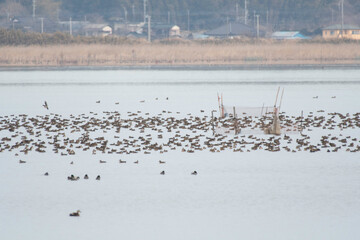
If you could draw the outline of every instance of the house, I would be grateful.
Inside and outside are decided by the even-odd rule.
[[[107,36],[112,34],[112,29],[109,25],[103,24],[88,24],[84,26],[83,30],[86,36]]]
[[[142,23],[114,23],[113,29],[113,33],[115,34],[122,35],[127,35],[131,33],[134,34],[140,34],[140,36],[143,32],[143,27],[145,23],[141,22]]]
[[[310,38],[303,35],[300,32],[296,31],[279,31],[272,33],[271,37],[272,39],[281,40],[287,40],[304,39],[310,39]]]
[[[237,22],[230,22],[226,24],[215,29],[205,32],[205,35],[212,36],[212,37],[225,38],[235,36],[258,37],[257,36],[257,30],[254,28],[244,24]],[[260,29],[259,34],[260,38],[265,36],[265,32],[261,30]]]
[[[189,39],[198,40],[204,40],[209,38],[209,36],[202,33],[191,33],[188,37]]]
[[[158,22],[151,22],[151,31],[152,39],[163,39],[168,38],[170,37],[170,33],[172,28],[175,27],[172,33],[173,34],[179,33],[179,35],[173,35],[173,37],[178,36],[176,37],[180,36],[180,27],[178,30],[174,25]],[[148,23],[145,23],[143,27],[143,33],[148,33]]]
[[[335,25],[329,26],[322,29],[322,37],[325,39],[333,39],[342,38],[351,39],[360,40],[360,28],[359,26],[351,25],[344,24],[343,27],[341,24],[337,24]]]

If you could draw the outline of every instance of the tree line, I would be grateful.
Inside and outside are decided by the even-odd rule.
[[[261,25],[269,25],[276,30],[290,30],[306,28],[311,30],[328,25],[342,22],[338,0],[247,0],[247,12],[245,12],[245,0],[91,0],[36,0],[36,14],[43,17],[68,19],[70,17],[75,20],[81,20],[86,19],[93,22],[110,21],[121,21],[136,22],[144,20],[144,1],[146,2],[146,14],[151,15],[153,21],[166,22],[179,25],[186,30],[188,22],[191,29],[194,30],[209,29],[220,25],[228,21],[240,21],[245,22],[245,15],[248,25],[255,24],[255,16],[259,15]],[[0,13],[2,17],[10,13],[25,14],[31,15],[33,12],[33,0],[0,0]],[[345,22],[352,23],[359,22],[360,18],[360,1],[356,0],[344,0]]]

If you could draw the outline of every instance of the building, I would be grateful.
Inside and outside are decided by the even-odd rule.
[[[114,34],[123,35],[133,34],[137,34],[141,35],[143,32],[143,26],[146,24],[142,22],[138,23],[114,23],[113,28],[113,32]]]
[[[151,22],[151,38],[154,39],[165,39],[170,37],[170,33],[175,34],[173,37],[177,36],[176,33],[179,33],[178,37],[179,35],[180,37],[180,27],[178,30],[175,26],[177,25],[172,25],[164,23],[158,22]],[[148,23],[144,23],[146,24],[143,27],[143,33],[148,34]],[[170,30],[174,27],[175,27],[173,31]]]
[[[107,36],[112,34],[112,29],[109,25],[103,24],[88,24],[84,26],[83,30],[86,36]]]
[[[175,25],[174,26],[170,28],[169,33],[169,37],[178,37],[182,36],[180,34],[180,30],[179,26]]]
[[[205,32],[205,36],[206,35],[219,38],[226,38],[235,36],[256,37],[257,37],[257,30],[254,28],[244,24],[237,22],[230,22],[226,24],[215,29]],[[265,36],[265,32],[261,30],[259,32],[259,37],[263,37]]]
[[[325,39],[333,39],[342,38],[351,39],[360,40],[360,28],[359,26],[351,25],[344,24],[343,26],[340,24],[336,24],[338,25],[334,25],[326,27],[322,29],[322,37]]]
[[[271,37],[272,39],[281,40],[288,40],[305,39],[310,39],[310,38],[303,35],[300,32],[296,31],[279,31],[272,33]]]

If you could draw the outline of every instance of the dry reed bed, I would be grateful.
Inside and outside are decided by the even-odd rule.
[[[178,44],[174,45],[156,44],[120,45],[83,45],[37,46],[0,47],[0,66],[62,66],[109,65],[113,66],[120,65],[205,65],[213,64],[215,65],[236,64],[360,64],[360,45],[355,43],[333,44],[324,44],[318,43],[304,44],[293,42],[283,42],[281,43],[249,44],[225,44],[221,45],[209,44]]]

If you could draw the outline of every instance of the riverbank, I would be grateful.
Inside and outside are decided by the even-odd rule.
[[[93,44],[46,46],[8,46],[0,47],[0,67],[50,67],[73,66],[155,66],[241,66],[245,67],[258,66],[354,66],[360,65],[360,45],[356,43],[342,43],[338,44],[328,43],[275,42],[265,42],[260,44],[246,43],[202,44],[191,42],[184,42],[171,45],[163,44],[159,43],[155,44],[133,44],[115,45]]]

